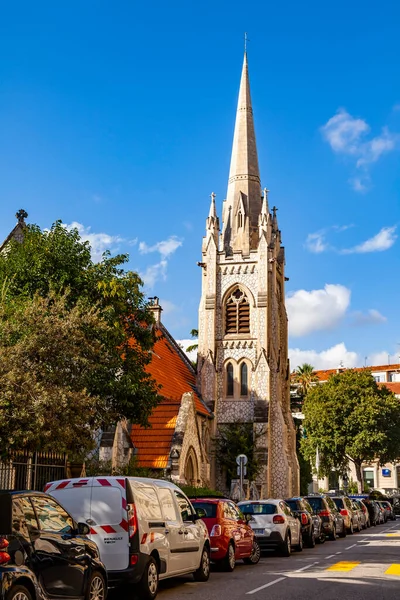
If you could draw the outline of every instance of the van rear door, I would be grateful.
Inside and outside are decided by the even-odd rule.
[[[129,543],[126,504],[126,482],[124,478],[119,479],[109,478],[94,478],[91,499],[91,520],[92,538],[96,543],[100,552],[101,558],[105,565],[107,570],[122,570],[128,568],[129,562]]]

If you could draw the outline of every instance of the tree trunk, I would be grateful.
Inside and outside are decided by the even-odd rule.
[[[355,467],[357,480],[358,490],[358,494],[362,494],[364,490],[364,484],[363,473],[361,468],[362,462],[360,461],[355,461],[353,460]]]

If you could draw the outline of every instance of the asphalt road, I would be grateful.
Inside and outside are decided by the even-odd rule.
[[[288,599],[305,600],[394,600],[400,598],[400,520],[390,522],[335,541],[328,541],[311,549],[305,549],[301,552],[294,552],[289,558],[279,557],[273,553],[263,556],[257,566],[244,565],[239,560],[233,573],[221,572],[214,568],[207,583],[196,583],[190,576],[161,581],[158,600],[284,600]]]

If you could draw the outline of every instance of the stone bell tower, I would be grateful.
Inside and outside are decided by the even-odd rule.
[[[215,412],[215,434],[220,425],[240,421],[252,423],[257,435],[257,454],[262,464],[262,471],[257,482],[262,497],[288,497],[299,492],[299,468],[296,454],[295,431],[290,409],[290,398],[287,317],[285,307],[285,256],[275,208],[269,209],[267,188],[262,193],[261,187],[248,72],[247,56],[245,52],[241,78],[228,184],[227,196],[223,203],[221,233],[213,193],[202,246],[202,292],[199,311],[198,383],[203,399]],[[224,483],[216,459],[213,469],[214,484],[223,489]]]

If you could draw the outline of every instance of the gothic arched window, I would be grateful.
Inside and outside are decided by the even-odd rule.
[[[243,396],[248,396],[248,368],[246,363],[242,363],[240,369],[240,395]]]
[[[228,363],[226,370],[227,381],[226,382],[226,395],[229,396],[233,396],[234,394],[234,371],[232,363]]]
[[[239,211],[238,216],[238,228],[241,228],[243,225],[243,216],[241,211]]]
[[[247,298],[243,291],[238,288],[236,288],[226,301],[225,316],[225,334],[250,333],[250,306]]]

